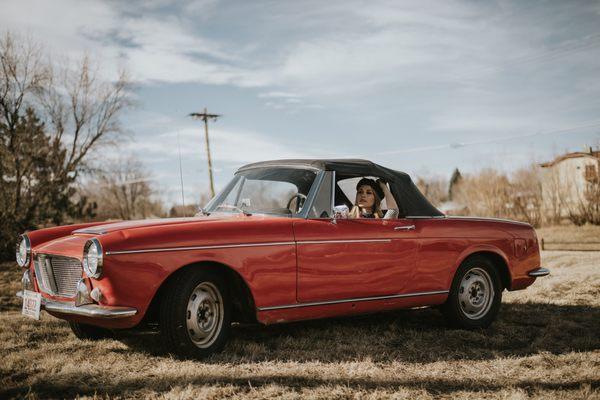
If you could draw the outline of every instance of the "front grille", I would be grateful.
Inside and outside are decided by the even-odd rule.
[[[76,293],[76,287],[77,283],[82,277],[82,266],[80,261],[76,258],[40,254],[35,257],[34,263],[37,281],[40,289],[49,294],[64,297],[74,297]]]

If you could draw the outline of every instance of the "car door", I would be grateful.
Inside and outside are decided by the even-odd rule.
[[[350,219],[308,218],[294,221],[294,233],[297,246],[297,294],[299,302],[317,302],[385,296],[406,293],[413,278],[418,246],[418,221],[403,219]],[[331,173],[323,182],[320,189],[327,191],[331,200],[334,177]],[[315,211],[314,215],[325,215]],[[330,205],[328,215],[332,215]],[[321,198],[327,197],[320,193]]]

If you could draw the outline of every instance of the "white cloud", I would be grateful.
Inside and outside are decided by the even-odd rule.
[[[366,8],[356,1],[308,5],[291,3],[274,5],[274,16],[265,20],[274,26],[256,26],[257,31],[283,36],[284,41],[276,44],[208,37],[208,31],[200,34],[197,24],[199,16],[213,15],[226,8],[211,0],[175,2],[165,0],[137,3],[61,0],[51,2],[24,0],[4,4],[0,22],[7,28],[31,32],[37,39],[52,43],[61,53],[74,56],[88,51],[116,67],[126,61],[134,78],[142,82],[195,82],[222,85],[270,88],[263,97],[292,97],[313,104],[322,104],[324,98],[357,95],[390,85],[411,85],[428,83],[465,85],[481,79],[487,79],[515,64],[539,62],[540,26],[515,26],[517,6],[503,3],[499,6],[456,1],[440,2],[407,1],[402,3],[385,1],[373,2]],[[311,29],[315,33],[284,38],[287,27]],[[157,12],[168,7],[179,9],[179,15]],[[250,12],[264,12],[257,4]],[[521,40],[533,32],[532,40]]]
[[[483,2],[417,0],[360,2],[356,0],[326,2],[311,0],[300,2],[241,2],[234,5],[213,0],[132,2],[59,0],[47,1],[22,0],[2,3],[0,27],[31,35],[33,39],[48,45],[53,52],[75,58],[87,52],[100,61],[106,76],[125,63],[134,79],[143,85],[158,84],[161,95],[177,97],[182,86],[170,85],[177,83],[196,83],[226,86],[223,92],[213,87],[209,92],[221,100],[225,93],[233,108],[249,108],[274,120],[273,129],[265,122],[263,133],[211,125],[211,136],[216,164],[240,163],[269,158],[310,156],[285,143],[286,138],[278,134],[283,123],[299,123],[308,135],[324,129],[329,137],[341,138],[339,149],[343,154],[366,152],[362,138],[367,134],[377,152],[377,144],[385,142],[384,151],[418,148],[428,149],[442,144],[550,130],[595,118],[600,90],[596,73],[600,67],[600,35],[596,34],[600,10],[596,4],[571,3],[525,4],[517,1]],[[139,119],[145,119],[150,130],[138,123],[129,127],[138,133],[138,141],[129,143],[151,163],[177,161],[176,126],[153,101],[154,113],[136,110]],[[184,160],[202,168],[204,151],[201,127],[183,124],[179,127],[181,138],[194,145],[181,147]],[[310,109],[326,109],[301,120],[294,115]],[[444,163],[445,156],[435,160],[414,158],[414,163]],[[330,148],[335,140],[324,140]],[[460,163],[460,156],[448,162]],[[169,132],[156,137],[155,132]]]
[[[216,163],[249,163],[269,159],[310,157],[315,155],[300,149],[285,145],[280,141],[276,141],[269,137],[256,132],[241,130],[223,129],[219,127],[212,126],[209,133],[212,159]],[[194,127],[184,126],[180,129],[171,130],[154,136],[150,139],[125,145],[148,159],[177,160],[181,150],[182,159],[205,159],[204,129],[199,125]],[[179,135],[180,150],[177,145]]]
[[[73,0],[57,0],[50,2],[31,0],[3,3],[0,15],[0,25],[21,34],[29,34],[33,40],[50,45],[51,50],[58,57],[80,58],[83,54],[90,54],[102,60],[103,67],[116,71],[125,62],[134,80],[145,82],[151,81],[168,82],[196,82],[216,84],[229,84],[243,86],[264,85],[264,77],[250,69],[237,67],[234,63],[242,63],[235,51],[226,50],[219,44],[194,33],[179,18],[162,16],[140,15],[137,8],[137,15],[121,12],[120,4],[99,1],[81,2]],[[167,2],[156,2],[141,8],[147,10],[164,6]],[[202,7],[202,3],[194,3],[195,11]],[[204,6],[212,7],[209,1]]]

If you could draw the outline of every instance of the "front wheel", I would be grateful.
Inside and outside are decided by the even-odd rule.
[[[495,320],[500,308],[503,289],[498,272],[491,261],[484,257],[476,256],[468,259],[460,266],[454,278],[448,299],[441,309],[449,324],[457,328],[468,329],[486,328]]]
[[[178,276],[170,283],[160,306],[159,321],[161,335],[166,346],[169,351],[184,357],[202,358],[221,350],[228,339],[231,321],[231,304],[227,287],[221,276],[211,271],[203,270],[193,270]]]

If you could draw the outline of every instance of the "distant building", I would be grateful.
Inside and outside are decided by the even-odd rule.
[[[575,152],[562,155],[549,162],[540,164],[541,170],[542,196],[542,211],[548,218],[557,222],[578,213],[589,201],[589,192],[591,187],[599,185],[600,155],[600,150],[594,150],[590,147],[587,152]]]

